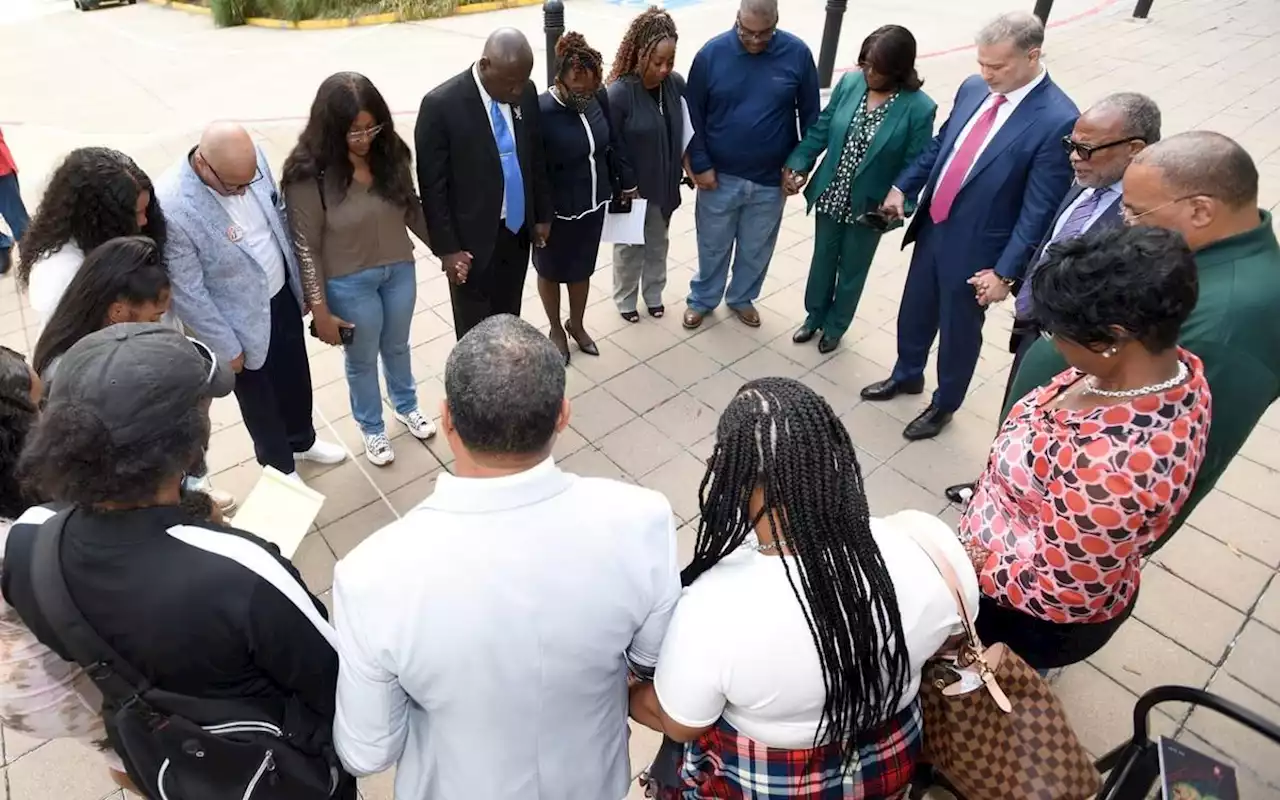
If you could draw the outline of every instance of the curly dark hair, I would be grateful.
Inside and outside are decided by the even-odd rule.
[[[38,415],[38,410],[31,399],[32,387],[31,372],[22,354],[0,345],[0,518],[14,520],[36,502],[25,488],[19,477],[18,465],[21,452]]]
[[[657,44],[668,39],[678,41],[676,25],[669,13],[656,6],[652,6],[633,19],[616,53],[608,80],[610,84],[623,76],[637,72]]]
[[[1171,230],[1143,226],[1096,231],[1051,246],[1032,277],[1032,308],[1040,329],[1090,349],[1103,350],[1123,338],[1137,339],[1150,353],[1161,353],[1176,345],[1181,328],[1198,301],[1198,273],[1192,253],[1181,235]]]
[[[791,557],[777,559],[804,613],[820,662],[826,697],[814,747],[826,740],[839,743],[847,769],[858,754],[859,735],[870,731],[896,713],[903,700],[911,666],[895,590],[882,554],[872,536],[869,510],[861,471],[849,433],[828,403],[808,386],[790,378],[766,378],[746,383],[729,403],[718,424],[716,444],[699,490],[701,515],[693,559],[681,574],[686,587],[742,545],[762,520],[767,518],[773,538],[791,552]],[[758,487],[763,493],[763,508],[753,514],[751,499]]]
[[[897,25],[886,25],[875,30],[863,41],[857,63],[861,67],[869,66],[889,80],[895,90],[915,91],[920,89],[924,83],[916,71],[917,43],[915,37],[907,28]]]
[[[146,236],[113,238],[90,253],[64,293],[56,309],[43,329],[34,350],[32,363],[37,373],[43,376],[50,363],[82,338],[108,324],[107,316],[113,303],[120,301],[137,304],[149,301],[158,302],[170,288],[170,281],[162,254],[156,244]]]
[[[557,42],[555,50],[557,61],[557,78],[562,82],[575,67],[591,73],[598,84],[603,78],[602,72],[603,64],[601,53],[589,46],[585,38],[581,33],[571,31],[565,33]]]
[[[384,98],[368,78],[355,72],[343,72],[332,75],[321,83],[313,102],[308,122],[297,143],[284,163],[283,182],[288,185],[314,180],[324,175],[326,182],[344,192],[350,187],[354,170],[350,160],[347,136],[354,121],[361,111],[368,111],[381,129],[371,143],[368,161],[373,178],[373,191],[397,206],[407,207],[417,201],[411,173],[412,154],[408,146],[395,131],[393,117]]]
[[[39,422],[29,436],[19,463],[19,473],[29,484],[54,501],[68,502],[87,507],[109,502],[137,506],[149,504],[167,481],[179,479],[201,461],[209,441],[210,427],[207,407],[195,406],[153,430],[143,439],[121,446],[114,444],[109,431],[99,419],[94,410],[72,400],[61,400],[56,389]]]
[[[166,240],[165,221],[151,180],[129,156],[104,146],[74,149],[54,172],[23,239],[17,273],[19,285],[27,286],[34,263],[71,241],[86,254],[111,238],[139,234],[149,236],[162,250]],[[145,191],[149,196],[146,225],[138,229],[136,207],[139,195]]]

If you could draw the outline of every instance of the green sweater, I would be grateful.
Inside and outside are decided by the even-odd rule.
[[[1207,495],[1268,408],[1280,395],[1280,249],[1269,212],[1260,211],[1261,224],[1250,231],[1210,244],[1194,254],[1199,274],[1199,301],[1181,331],[1180,344],[1201,358],[1212,395],[1213,414],[1206,454],[1189,499],[1165,535],[1151,549],[1154,553],[1184,523],[1200,500]],[[1068,366],[1050,342],[1042,339],[1032,345],[1020,367],[1003,415],[1007,416],[1013,404],[1032,389],[1047,383]]]

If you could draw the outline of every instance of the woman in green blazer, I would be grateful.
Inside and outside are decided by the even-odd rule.
[[[890,25],[877,29],[862,43],[858,70],[843,75],[824,110],[789,158],[784,169],[784,188],[793,193],[804,187],[809,211],[817,210],[814,252],[805,294],[806,320],[793,336],[795,343],[806,343],[820,331],[819,352],[834,352],[852,320],[883,230],[857,220],[867,212],[874,212],[870,223],[880,222],[874,216],[897,176],[926,148],[933,134],[936,103],[920,89],[922,82],[915,71],[916,40],[905,27]],[[810,179],[815,162],[824,151],[828,154]]]

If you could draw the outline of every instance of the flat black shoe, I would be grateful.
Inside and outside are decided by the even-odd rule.
[[[934,438],[948,425],[953,416],[952,412],[942,410],[931,403],[920,415],[907,425],[903,432],[904,438],[914,441]]]
[[[648,307],[648,312],[651,317],[656,318],[662,318],[665,314],[665,307],[661,305],[658,306]]]
[[[635,324],[640,321],[640,317],[639,313],[635,311],[629,312],[620,312],[620,316],[628,323]]]
[[[947,487],[944,491],[945,497],[952,503],[958,506],[966,506],[972,497],[976,487],[976,483],[971,482],[954,485]]]
[[[900,382],[892,378],[887,379],[863,388],[860,393],[862,398],[871,401],[883,401],[891,399],[901,394],[909,394],[913,395],[922,393],[924,389],[924,379],[921,377],[910,381]]]
[[[820,354],[828,354],[835,351],[839,347],[840,337],[829,337],[824,335],[819,341],[818,346],[818,350]]]
[[[815,335],[818,330],[803,325],[796,330],[792,337],[793,343],[802,344],[809,342]]]

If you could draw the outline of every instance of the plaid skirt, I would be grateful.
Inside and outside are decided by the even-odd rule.
[[[679,775],[684,787],[663,793],[664,800],[694,800],[754,798],[795,798],[803,800],[895,800],[906,795],[923,744],[921,708],[917,700],[868,737],[847,774],[843,769],[840,748],[833,743],[815,749],[791,750],[768,747],[747,738],[723,720],[687,747]]]

